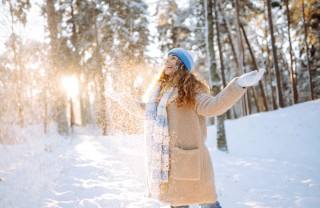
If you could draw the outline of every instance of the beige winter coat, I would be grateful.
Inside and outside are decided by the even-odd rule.
[[[205,118],[207,116],[213,117],[222,114],[233,106],[241,97],[245,93],[246,89],[239,86],[234,78],[219,94],[214,97],[206,93],[201,93],[196,96],[196,104],[194,108],[186,107],[178,109],[174,101],[174,95],[169,99],[167,109],[170,140],[169,151],[170,162],[169,169],[169,182],[161,185],[159,200],[174,206],[208,203],[213,203],[217,201],[213,167],[209,152],[205,144],[207,136],[207,128]],[[140,110],[136,109],[133,111],[136,113]]]

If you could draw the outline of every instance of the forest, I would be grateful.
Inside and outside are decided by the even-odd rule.
[[[108,97],[108,92],[125,93],[139,100],[154,77],[162,70],[164,57],[171,48],[180,47],[193,51],[197,58],[194,73],[207,82],[212,90],[212,94],[217,94],[234,77],[253,70],[266,69],[265,75],[259,84],[249,89],[241,101],[224,115],[218,117],[216,121],[222,130],[219,134],[223,137],[223,124],[225,119],[234,119],[256,113],[274,110],[320,98],[320,2],[316,0],[259,0],[225,0],[187,0],[181,1],[167,0],[2,0],[0,22],[0,143],[9,143],[12,126],[23,128],[30,125],[41,125],[43,133],[53,128],[62,135],[71,135],[74,126],[98,126],[102,135],[110,135],[114,132],[138,133],[142,131],[142,122],[128,113]],[[32,31],[41,35],[36,38],[28,37],[28,30],[33,18],[37,19],[39,31]],[[225,147],[222,140],[220,147]]]

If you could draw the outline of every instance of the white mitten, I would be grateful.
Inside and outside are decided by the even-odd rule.
[[[264,69],[260,69],[258,72],[257,70],[250,72],[246,73],[240,76],[237,80],[238,85],[242,87],[247,87],[252,86],[259,82],[259,81],[262,77],[265,71]]]

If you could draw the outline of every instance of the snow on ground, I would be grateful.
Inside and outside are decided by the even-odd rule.
[[[122,135],[103,137],[96,128],[77,129],[72,137],[62,137],[53,132],[43,135],[41,127],[29,127],[23,130],[27,140],[17,144],[5,145],[0,145],[0,208],[36,208],[45,207],[56,208],[60,207],[111,208],[150,208],[155,207],[170,208],[167,205],[146,197],[145,182],[143,135]],[[207,144],[210,150],[214,165],[218,197],[220,202],[224,208],[243,208],[247,207],[264,208],[270,207],[275,208],[303,207],[316,208],[320,206],[320,100],[317,100],[270,112],[256,114],[230,121],[226,121],[226,129],[229,152],[225,153],[217,150],[215,144],[215,126],[209,127]]]

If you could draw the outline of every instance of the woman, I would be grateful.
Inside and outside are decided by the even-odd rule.
[[[210,156],[209,152],[205,144],[207,133],[207,129],[205,119],[208,116],[212,117],[222,114],[233,106],[242,96],[246,91],[246,87],[256,84],[261,78],[264,72],[263,70],[251,72],[234,79],[215,97],[210,95],[208,86],[196,78],[191,72],[194,66],[194,61],[189,51],[181,48],[175,48],[169,51],[168,56],[165,62],[165,66],[160,76],[147,95],[147,100],[144,113],[145,123],[145,131],[147,162],[147,174],[149,195],[156,198],[161,201],[169,204],[173,207],[186,208],[193,204],[199,204],[203,208],[221,208],[217,199],[212,162]],[[136,114],[142,114],[141,109],[126,96],[122,96],[118,101],[130,112]]]

